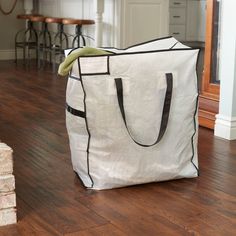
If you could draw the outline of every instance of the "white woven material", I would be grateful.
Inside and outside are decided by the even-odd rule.
[[[73,169],[78,174],[85,186],[97,190],[114,188],[131,185],[182,178],[189,178],[198,176],[197,143],[198,130],[197,115],[197,101],[198,95],[196,71],[196,65],[198,54],[198,49],[192,49],[180,43],[173,37],[169,37],[152,41],[121,50],[109,48],[106,49],[117,54],[98,56],[81,56],[74,65],[68,80],[66,99],[70,108],[80,111],[82,115],[74,114],[69,109],[66,113],[66,123],[69,136]],[[168,121],[164,135],[156,145],[149,147],[140,146],[132,140],[146,145],[154,143],[160,132],[167,87],[166,74],[171,74],[173,80],[171,100]],[[118,102],[115,79],[121,79],[123,84],[123,102],[127,126],[126,128]]]

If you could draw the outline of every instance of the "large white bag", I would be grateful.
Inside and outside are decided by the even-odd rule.
[[[110,48],[105,49],[116,53],[111,55],[91,56],[85,56],[79,57],[74,65],[68,80],[66,99],[67,103],[66,122],[69,136],[73,169],[79,176],[85,186],[94,189],[106,189],[151,182],[182,178],[198,177],[197,142],[198,125],[197,118],[197,112],[198,94],[196,72],[196,65],[198,53],[198,49],[193,49],[185,46],[172,37],[155,40],[122,50]]]

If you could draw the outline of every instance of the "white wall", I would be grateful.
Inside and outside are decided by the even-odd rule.
[[[63,17],[83,19],[91,19],[95,20],[94,0],[39,0],[39,13],[46,16]],[[112,24],[114,20],[113,9],[114,0],[106,0],[105,9],[104,11],[105,13],[103,17],[103,44],[107,46],[111,46],[114,41]],[[83,26],[83,34],[89,36],[93,38],[95,37],[95,28],[94,24],[89,26]],[[70,34],[74,34],[74,26],[67,25],[65,27],[65,31]],[[88,40],[88,45],[94,45],[94,40]],[[57,29],[54,25],[49,28],[54,31]]]
[[[103,27],[102,33],[103,37],[102,46],[126,47],[129,45],[154,38],[166,36],[168,35],[168,0],[97,0],[97,4],[104,2]],[[100,16],[96,15],[95,6],[96,8],[96,0],[39,0],[39,10],[41,14],[50,16],[67,17],[99,20]],[[94,38],[95,36],[95,26],[84,26],[83,34],[88,35]],[[72,35],[74,32],[74,26],[66,26],[64,30]],[[94,41],[90,41],[88,45],[94,45]]]
[[[0,11],[0,60],[7,59],[13,59],[14,57],[14,40],[16,32],[20,29],[24,27],[24,22],[25,21],[16,19],[16,15],[24,13],[23,2],[24,1],[17,1],[16,7],[11,15],[3,15]],[[13,1],[1,1],[1,3],[4,9],[10,9],[12,2]]]
[[[236,6],[236,0],[222,0],[221,2],[222,6],[221,11],[221,19],[220,46],[220,50],[219,59],[220,57],[219,65],[220,93],[220,98],[219,113],[217,116],[215,127],[215,135],[229,140],[236,139],[236,28],[233,24],[233,22],[236,22],[236,16],[235,12]]]

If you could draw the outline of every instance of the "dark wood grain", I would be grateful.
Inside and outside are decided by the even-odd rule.
[[[214,137],[212,131],[201,128],[199,135],[199,149],[200,177],[195,179],[187,179],[142,185],[112,190],[100,191],[85,190],[72,170],[68,140],[65,125],[65,97],[66,79],[53,75],[50,69],[38,70],[32,64],[27,69],[19,63],[17,68],[12,61],[0,61],[0,139],[12,147],[14,151],[14,172],[16,179],[16,185],[18,220],[18,224],[0,228],[0,235],[9,236],[17,235],[28,236],[34,235],[51,236],[64,235],[68,236],[113,235],[143,235],[213,235],[232,236],[236,234],[236,140],[231,142]]]

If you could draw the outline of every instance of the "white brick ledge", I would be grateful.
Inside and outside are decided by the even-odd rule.
[[[3,143],[0,143],[0,226],[8,225],[9,224],[13,224],[17,222],[16,211],[16,205],[15,184],[15,179],[12,173],[13,173],[13,159],[12,157],[13,151],[10,147]]]

